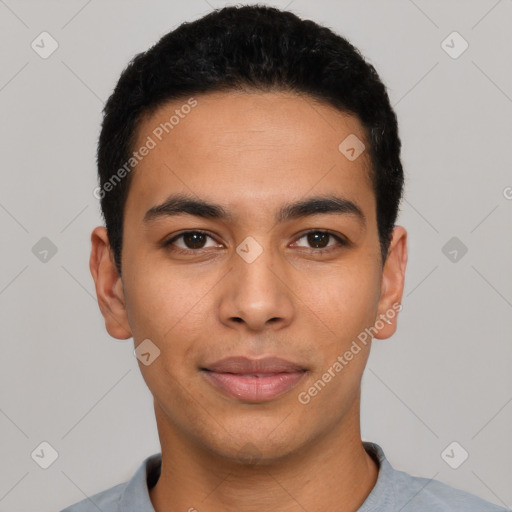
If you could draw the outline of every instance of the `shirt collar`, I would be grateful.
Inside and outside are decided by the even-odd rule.
[[[119,511],[155,512],[149,496],[149,489],[155,485],[160,475],[161,467],[161,453],[156,453],[146,458],[142,463],[126,486],[119,500]],[[375,485],[357,512],[372,512],[377,510],[381,512],[390,512],[394,510],[395,503],[393,481],[393,469],[380,446],[374,442],[363,441],[364,448],[377,463],[379,467],[378,477]]]
[[[394,482],[393,479],[394,470],[387,459],[382,449],[378,444],[366,441],[363,441],[364,448],[377,463],[379,467],[379,471],[376,483],[371,491],[357,512],[372,512],[377,510],[380,512],[391,512],[395,510]]]
[[[132,511],[141,512],[155,512],[150,499],[149,493],[149,489],[155,485],[160,475],[161,467],[161,453],[155,453],[144,460],[128,483],[120,497],[119,504],[119,510],[128,512]]]

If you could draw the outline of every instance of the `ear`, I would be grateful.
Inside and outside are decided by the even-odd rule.
[[[395,226],[392,234],[392,238],[383,270],[381,285],[381,295],[378,308],[378,314],[374,325],[376,332],[374,336],[379,339],[385,339],[390,337],[396,332],[398,312],[402,309],[401,303],[404,288],[405,272],[408,258],[407,247],[407,231],[401,226]]]
[[[99,226],[94,229],[91,235],[91,241],[92,245],[89,265],[92,276],[94,280],[99,307],[105,320],[105,325],[108,332],[112,337],[119,339],[129,339],[132,335],[127,317],[121,279],[115,265],[113,255],[105,226]]]

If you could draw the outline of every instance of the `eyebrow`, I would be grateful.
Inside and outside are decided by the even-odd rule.
[[[320,214],[336,214],[341,215],[345,214],[352,215],[364,226],[366,226],[366,218],[362,210],[356,203],[343,197],[332,195],[322,195],[308,198],[284,205],[277,211],[275,219],[279,224],[292,220]],[[145,214],[143,222],[147,224],[159,218],[186,214],[208,219],[213,219],[233,222],[235,216],[222,205],[182,194],[176,194],[168,197],[164,202],[149,209]]]

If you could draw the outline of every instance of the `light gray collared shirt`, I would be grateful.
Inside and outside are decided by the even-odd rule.
[[[511,512],[511,510],[493,504],[467,492],[455,488],[436,480],[413,476],[393,468],[387,460],[381,447],[375,443],[363,441],[366,451],[379,463],[379,471],[377,481],[371,492],[357,512],[503,512]],[[61,511],[61,512],[155,512],[149,497],[149,489],[155,485],[160,475],[161,463],[161,454],[157,453],[146,458],[133,476],[130,481],[115,486],[83,500]],[[207,512],[207,508],[196,505],[199,511]]]

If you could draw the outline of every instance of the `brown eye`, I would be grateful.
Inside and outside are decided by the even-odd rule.
[[[327,233],[323,232],[311,232],[306,235],[309,244],[316,248],[324,248],[328,245],[331,235]]]
[[[206,236],[202,233],[196,232],[192,232],[190,233],[185,233],[182,237],[185,244],[187,248],[196,249],[202,248],[206,240]]]
[[[328,231],[314,230],[315,231],[310,231],[302,235],[298,240],[306,239],[307,245],[308,243],[310,249],[315,252],[322,252],[322,250],[327,250],[334,249],[337,247],[349,245],[343,238]],[[329,242],[334,239],[334,244]]]
[[[213,240],[211,236],[204,232],[200,231],[188,231],[180,234],[167,241],[164,245],[172,249],[180,250],[185,251],[189,250],[192,251],[206,248],[205,244],[208,238]],[[175,243],[181,239],[183,244],[181,246]]]

